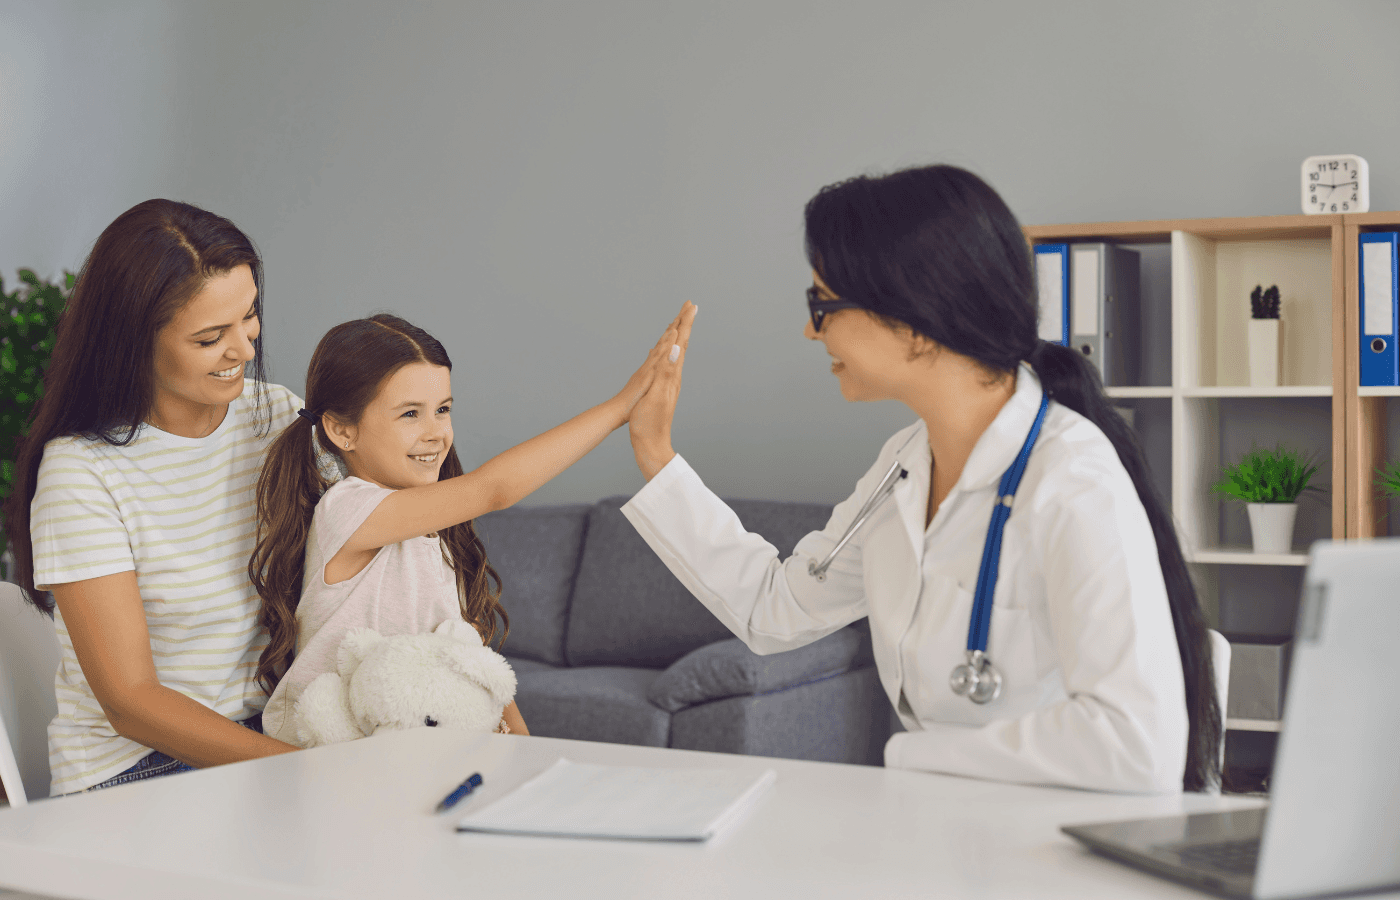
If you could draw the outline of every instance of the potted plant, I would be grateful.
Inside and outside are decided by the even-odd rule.
[[[1325,489],[1310,484],[1319,467],[1311,455],[1279,445],[1273,450],[1256,447],[1242,456],[1237,464],[1223,468],[1222,479],[1213,486],[1214,491],[1224,496],[1247,503],[1254,553],[1289,553],[1292,548],[1292,536],[1299,497],[1306,491],[1321,491]]]
[[[24,432],[34,405],[43,392],[42,378],[55,342],[57,321],[76,281],[76,275],[65,270],[62,286],[40,278],[31,269],[18,269],[20,285],[8,294],[0,277],[0,396],[8,400],[0,409],[0,504],[6,500],[13,489],[17,440]],[[0,530],[0,581],[10,578],[8,542]]]

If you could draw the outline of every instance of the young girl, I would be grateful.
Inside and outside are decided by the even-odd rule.
[[[262,620],[271,638],[258,663],[257,679],[271,695],[264,711],[264,733],[297,743],[292,711],[304,688],[319,674],[335,670],[338,647],[349,628],[370,627],[384,635],[428,633],[447,619],[460,617],[480,631],[484,644],[505,636],[509,620],[499,601],[501,585],[471,524],[477,516],[511,506],[583,456],[628,419],[633,406],[649,387],[658,361],[671,353],[682,321],[694,316],[690,305],[671,324],[619,395],[498,456],[465,475],[453,448],[451,363],[441,344],[424,331],[395,316],[382,314],[337,325],[324,337],[313,354],[306,382],[306,406],[270,449],[256,492],[260,531],[248,572],[262,599]],[[317,460],[317,446],[340,460],[349,475],[333,485]],[[529,733],[513,702],[504,711],[502,731]]]

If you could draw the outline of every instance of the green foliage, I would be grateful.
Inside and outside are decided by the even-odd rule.
[[[1309,485],[1319,468],[1312,455],[1278,445],[1273,451],[1256,447],[1244,455],[1236,465],[1224,467],[1222,480],[1213,485],[1213,490],[1227,497],[1249,503],[1294,503],[1305,490],[1321,491],[1326,489]]]
[[[1376,470],[1375,486],[1379,488],[1389,497],[1400,497],[1400,462],[1394,462],[1385,468]]]
[[[62,286],[39,278],[31,269],[18,269],[20,286],[6,294],[3,278],[0,278],[0,397],[5,401],[0,407],[0,502],[10,496],[15,473],[16,441],[24,432],[33,408],[43,391],[42,378],[55,342],[57,321],[76,281],[76,275],[65,270]],[[8,543],[0,532],[0,555]],[[5,577],[4,564],[0,561],[0,577]]]

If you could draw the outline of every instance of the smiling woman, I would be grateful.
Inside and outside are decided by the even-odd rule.
[[[194,438],[205,437],[217,427],[214,416],[242,393],[244,365],[256,358],[260,323],[257,307],[259,291],[250,266],[242,265],[210,277],[201,289],[157,335],[154,364],[155,397],[147,420],[168,433]]]
[[[288,390],[262,382],[260,353],[261,261],[250,241],[232,222],[187,204],[151,199],[123,213],[98,237],[61,319],[44,391],[18,455],[15,489],[5,508],[6,530],[15,546],[18,580],[31,602],[53,615],[63,657],[56,678],[58,714],[49,729],[52,793],[66,793],[295,749],[258,733],[264,698],[253,675],[265,638],[258,626],[258,598],[245,573],[254,538],[253,489],[272,428],[285,426],[300,403]]]

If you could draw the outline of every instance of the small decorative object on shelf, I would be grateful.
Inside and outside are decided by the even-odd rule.
[[[1302,211],[1307,214],[1342,214],[1367,212],[1369,208],[1369,172],[1366,160],[1354,154],[1309,156],[1303,161],[1301,173],[1302,197]]]
[[[1265,290],[1259,284],[1251,293],[1251,318],[1248,325],[1248,349],[1251,386],[1278,386],[1280,382],[1280,362],[1283,334],[1280,312],[1280,293],[1276,284]]]
[[[1247,503],[1254,553],[1291,553],[1293,527],[1297,510],[1297,500],[1306,491],[1321,491],[1325,489],[1310,484],[1319,467],[1311,455],[1279,445],[1273,450],[1254,448],[1243,456],[1237,464],[1224,467],[1222,480],[1213,485],[1214,492]]]

